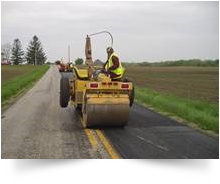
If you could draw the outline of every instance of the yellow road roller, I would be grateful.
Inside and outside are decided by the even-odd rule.
[[[128,123],[129,117],[129,110],[133,103],[134,99],[134,88],[133,83],[124,77],[113,81],[110,77],[103,73],[101,69],[96,67],[93,65],[90,35],[87,35],[86,40],[85,54],[86,56],[86,66],[82,68],[73,67],[73,77],[69,79],[70,78],[65,77],[61,77],[60,84],[60,106],[64,108],[71,104],[81,112],[83,127],[117,126],[124,126]],[[113,38],[112,41],[113,44]]]

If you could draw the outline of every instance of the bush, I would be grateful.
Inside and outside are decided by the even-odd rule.
[[[83,60],[82,58],[78,58],[75,60],[75,64],[78,65],[82,65],[84,61]]]

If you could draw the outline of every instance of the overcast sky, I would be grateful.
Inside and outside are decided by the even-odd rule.
[[[68,43],[71,47],[71,60],[80,57],[85,58],[84,54],[85,40],[86,35],[92,33],[104,30],[110,31],[114,38],[114,48],[122,61],[134,62],[141,61],[155,61],[196,58],[205,59],[209,58],[214,59],[219,58],[219,10],[218,2],[1,2],[1,43],[13,42],[15,38],[20,38],[24,50],[26,51],[27,46],[33,35],[37,35],[41,41],[44,49],[49,61],[54,61],[63,57],[66,61],[68,57]],[[107,35],[97,35],[92,38],[93,59],[99,58],[104,61],[106,58],[105,48],[110,45],[110,37]]]

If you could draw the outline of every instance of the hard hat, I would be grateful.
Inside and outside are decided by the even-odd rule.
[[[107,47],[107,49],[106,50],[108,54],[112,49],[113,51],[113,48],[111,47]]]

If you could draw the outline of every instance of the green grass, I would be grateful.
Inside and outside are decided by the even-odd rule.
[[[150,89],[146,88],[142,88],[136,87],[136,91],[135,98],[138,103],[141,103],[146,105],[151,106],[157,110],[169,113],[169,115],[171,115],[179,117],[187,121],[195,124],[202,129],[206,130],[210,130],[218,134],[219,132],[219,108],[218,104],[211,104],[207,102],[196,101],[171,95],[160,94],[160,93]]]
[[[36,67],[32,67],[35,68],[31,70],[22,75],[20,75],[9,80],[5,81],[2,82],[1,87],[1,106],[3,106],[8,103],[6,102],[11,98],[15,96],[25,89],[31,87],[35,81],[36,81],[48,70],[49,66],[50,65],[43,65]]]

